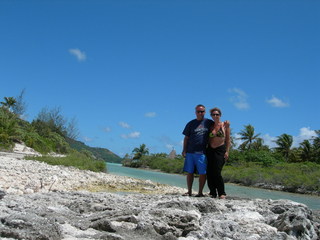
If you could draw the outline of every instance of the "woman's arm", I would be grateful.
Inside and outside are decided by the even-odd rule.
[[[226,148],[225,159],[227,160],[229,156],[229,152],[231,144],[230,131],[230,123],[229,121],[225,121],[225,134],[226,132],[225,141]]]

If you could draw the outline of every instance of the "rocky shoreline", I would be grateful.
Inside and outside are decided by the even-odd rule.
[[[0,190],[4,191],[8,194],[13,194],[18,195],[36,193],[45,193],[55,191],[75,191],[79,190],[98,191],[121,192],[125,192],[158,193],[165,194],[175,192],[182,193],[183,189],[179,188],[137,179],[109,174],[100,172],[100,173],[89,171],[80,170],[72,167],[56,166],[49,165],[38,161],[28,160],[24,160],[24,154],[18,153],[8,153],[0,152]]]
[[[244,186],[248,187],[264,189],[269,190],[286,192],[293,193],[308,195],[316,196],[320,196],[320,192],[318,191],[311,191],[302,186],[298,188],[293,187],[289,187],[282,185],[278,185],[263,183],[257,183],[252,185],[248,184],[244,184],[240,182],[235,183],[233,182],[227,182],[225,183],[235,184],[240,186]],[[155,170],[155,169],[139,167],[139,169],[141,169],[151,171],[161,172],[160,170]],[[167,172],[162,172],[164,173],[166,173]]]
[[[281,185],[277,185],[262,183],[258,183],[251,186],[247,186],[250,187],[254,187],[271,190],[287,192],[300,194],[304,194],[316,196],[320,196],[320,192],[318,191],[312,191],[308,190],[302,186],[303,187],[298,188],[288,187]]]
[[[279,239],[310,239],[315,240],[320,239],[320,216],[319,211],[313,211],[305,205],[287,200],[244,199],[233,197],[223,200],[206,197],[200,198],[181,196],[185,189],[178,188],[141,180],[104,173],[96,173],[88,171],[82,171],[71,167],[53,166],[30,160],[23,160],[26,151],[16,151],[12,153],[0,152],[0,239],[46,239],[50,240],[59,239],[71,240],[80,239],[84,240],[91,239],[220,239],[228,240],[233,239],[247,239],[251,240],[260,239],[268,240]]]

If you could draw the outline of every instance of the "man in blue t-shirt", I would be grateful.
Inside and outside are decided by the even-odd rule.
[[[208,140],[208,136],[210,127],[213,123],[213,121],[209,119],[204,118],[205,114],[205,106],[200,104],[195,107],[196,119],[189,121],[183,130],[184,138],[182,155],[185,157],[184,167],[183,171],[187,172],[187,182],[188,192],[183,195],[192,196],[192,188],[194,177],[194,173],[197,171],[199,175],[199,189],[198,193],[196,197],[203,197],[203,190],[206,180],[206,174],[207,162],[205,154],[205,151]]]

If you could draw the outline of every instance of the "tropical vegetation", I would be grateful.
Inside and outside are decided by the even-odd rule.
[[[10,151],[16,143],[23,143],[27,146],[46,156],[37,158],[36,160],[45,161],[51,164],[60,164],[74,166],[83,169],[87,169],[95,171],[106,171],[106,161],[115,162],[120,162],[121,158],[110,151],[106,149],[94,148],[88,146],[77,140],[78,132],[75,119],[68,121],[61,113],[61,108],[52,108],[54,109],[43,108],[34,120],[31,123],[23,119],[25,113],[26,105],[23,98],[24,89],[18,97],[4,97],[4,101],[0,101],[0,150],[5,151]],[[50,157],[49,154],[53,152],[65,155],[65,157],[60,158]]]
[[[286,134],[282,134],[275,139],[276,148],[271,148],[265,144],[259,133],[257,134],[253,126],[249,124],[244,126],[244,128],[239,134],[239,138],[232,140],[241,140],[242,142],[237,149],[234,144],[230,151],[229,158],[223,170],[223,175],[226,182],[235,183],[250,186],[254,186],[293,192],[320,194],[320,130],[315,131],[316,135],[309,140],[305,140],[297,147],[293,147],[293,136]],[[182,174],[184,159],[180,154],[171,159],[166,153],[149,154],[148,149],[144,143],[140,147],[133,150],[131,155],[127,154],[122,161],[123,166],[149,168],[171,173],[177,173]]]
[[[26,157],[27,160],[35,160],[48,163],[48,164],[53,165],[57,165],[70,166],[75,167],[81,170],[88,170],[96,172],[105,172],[106,170],[106,163],[103,161],[94,160],[91,155],[89,152],[89,154],[81,152],[80,152],[73,151],[67,155],[60,157],[54,157],[47,155],[37,157],[31,156],[33,157]]]

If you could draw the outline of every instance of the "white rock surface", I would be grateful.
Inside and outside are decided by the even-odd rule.
[[[24,156],[39,156],[40,154],[33,150],[21,144],[17,144],[12,153],[6,152],[0,152],[0,190],[4,191],[8,194],[27,194],[37,192],[42,192],[70,190],[98,190],[118,192],[123,191],[170,193],[182,193],[184,190],[180,188],[154,183],[150,181],[146,181],[104,173],[98,173],[90,171],[84,171],[72,167],[56,166],[49,165],[38,161],[28,160],[24,160]]]

